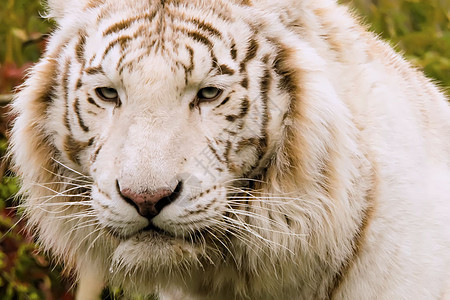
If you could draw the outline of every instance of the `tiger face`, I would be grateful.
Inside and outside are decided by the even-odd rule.
[[[45,130],[53,133],[55,145],[61,154],[62,163],[92,178],[91,199],[95,217],[107,232],[125,241],[139,234],[137,241],[149,245],[156,231],[168,238],[189,237],[199,232],[223,231],[229,229],[231,203],[227,200],[228,194],[240,192],[266,168],[280,143],[283,124],[290,98],[287,88],[280,81],[283,72],[276,64],[281,47],[247,22],[242,12],[225,19],[219,13],[209,9],[210,4],[195,3],[181,4],[175,1],[164,4],[140,1],[131,6],[125,2],[112,4],[107,1],[93,9],[84,11],[85,17],[70,29],[62,28],[73,33],[57,55],[57,74],[48,114],[52,121]],[[98,14],[98,10],[102,11],[101,18],[91,17]],[[233,5],[222,9],[232,11]]]

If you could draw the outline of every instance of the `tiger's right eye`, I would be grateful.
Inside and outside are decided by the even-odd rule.
[[[103,100],[107,102],[113,102],[118,103],[118,93],[116,89],[108,87],[99,87],[101,88],[96,88],[95,91],[98,97]]]

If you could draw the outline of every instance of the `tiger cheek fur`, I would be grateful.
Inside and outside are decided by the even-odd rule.
[[[418,133],[404,133],[414,126],[398,122],[400,109],[390,111],[387,105],[375,105],[385,98],[400,107],[413,105],[404,99],[419,97],[399,88],[407,79],[428,92],[428,96],[441,103],[439,111],[416,99],[417,105],[439,124],[429,136],[435,158],[448,164],[428,180],[431,186],[449,181],[449,145],[430,137],[449,134],[448,111],[443,95],[388,47],[356,24],[346,10],[330,0],[279,1],[126,1],[102,0],[67,1],[49,0],[50,13],[60,24],[51,38],[45,57],[36,66],[13,104],[18,117],[13,127],[11,153],[24,187],[26,213],[43,246],[77,272],[80,284],[78,298],[85,299],[100,291],[104,283],[124,287],[128,293],[159,294],[167,299],[276,299],[339,299],[396,298],[410,290],[412,294],[427,297],[441,292],[449,260],[435,260],[425,272],[420,266],[449,249],[449,239],[439,239],[449,204],[443,204],[448,190],[431,195],[413,191],[419,179],[410,171],[418,161],[427,161],[412,141],[419,140]],[[434,198],[433,204],[428,203],[429,218],[423,218],[418,200]],[[438,247],[417,246],[421,238]],[[399,224],[408,224],[410,229],[396,232]],[[389,278],[381,275],[387,268],[393,271]],[[434,163],[420,167],[434,172]],[[397,139],[404,149],[389,141]]]

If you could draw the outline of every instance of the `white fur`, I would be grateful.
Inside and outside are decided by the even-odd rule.
[[[161,299],[448,299],[450,280],[450,110],[444,95],[420,72],[414,69],[388,46],[358,24],[345,8],[330,0],[268,1],[194,1],[179,5],[168,0],[164,7],[159,1],[56,1],[49,1],[50,13],[59,23],[46,54],[34,70],[13,104],[18,117],[13,127],[11,152],[18,174],[22,177],[26,211],[41,243],[79,275],[78,299],[95,299],[104,284],[120,285],[131,293],[160,293]],[[164,208],[151,222],[166,233],[143,229],[150,223],[118,194],[116,182],[137,192],[165,187],[173,190],[179,181],[185,182],[180,198]],[[199,89],[214,85],[225,91],[219,100],[189,108]],[[159,12],[157,20],[139,19],[121,30],[102,36],[118,22],[154,9]],[[115,87],[122,102],[120,107],[95,98],[95,87]],[[244,97],[250,102],[241,127],[223,117],[241,113]],[[149,32],[108,48],[118,37],[132,36],[140,26]],[[209,73],[214,63],[236,70],[232,75]],[[180,28],[208,36],[212,48],[183,32]],[[242,73],[241,63],[249,53],[252,40],[258,45],[255,57],[249,60]],[[190,21],[190,17],[212,25],[220,31],[220,36]],[[124,63],[129,65],[120,73],[116,66],[125,50]],[[191,64],[190,46],[194,65],[187,80],[183,66]],[[86,68],[101,65],[103,72],[90,75]],[[75,140],[81,151],[69,149],[68,136]],[[52,103],[43,101],[53,85]],[[270,78],[265,95],[262,91],[265,76]],[[216,106],[230,93],[230,99],[223,107]],[[237,151],[237,140],[250,142]],[[237,52],[236,60],[230,50],[234,41]],[[267,145],[257,144],[266,133]],[[85,100],[93,96],[98,108]],[[239,132],[233,139],[225,130]],[[241,82],[247,73],[248,88]],[[159,48],[150,42],[159,38]],[[82,59],[76,49],[83,47]],[[211,62],[213,52],[218,62]],[[262,118],[267,108],[268,120]],[[245,173],[249,178],[240,182]]]

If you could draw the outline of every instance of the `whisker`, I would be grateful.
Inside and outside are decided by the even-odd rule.
[[[90,187],[90,185],[88,186],[81,186],[73,187],[69,189],[65,190],[61,192],[55,190],[51,188],[41,184],[37,183],[33,184],[40,187],[41,187],[47,190],[52,192],[57,195],[61,195],[71,191],[76,190],[82,187]]]
[[[283,196],[290,195],[294,195],[298,194],[294,191],[292,192],[279,193],[269,192],[265,192],[261,190],[257,190],[249,188],[232,186],[226,186],[227,189],[235,190],[239,192],[245,193],[249,193],[252,192],[252,194],[266,195],[275,196],[273,195]]]
[[[90,183],[93,181],[83,180],[79,178],[87,179],[91,179],[91,177],[87,175],[85,175],[73,177],[66,176],[62,174],[59,174],[45,168],[43,168],[45,171],[59,178],[66,179],[70,181],[81,182],[86,183]]]
[[[229,247],[222,241],[210,230],[206,228],[205,231],[206,231],[217,241],[226,249],[231,256],[233,260],[236,264],[237,266],[237,262],[235,257],[233,253]],[[228,237],[227,239],[229,240]]]
[[[256,232],[250,228],[246,227],[250,224],[245,223],[241,224],[236,220],[225,216],[222,217],[229,221],[233,224],[237,225],[241,225],[245,227],[246,228],[248,233],[250,233],[256,237],[267,243],[275,246],[280,247],[294,255],[294,252],[290,249],[283,245],[274,241],[268,240],[270,239],[265,238],[257,232]]]
[[[249,249],[253,252],[254,252],[258,259],[262,261],[262,260],[259,253],[254,249],[256,249],[260,251],[266,255],[268,255],[268,253],[266,249],[265,249],[259,244],[248,238],[248,236],[244,235],[245,233],[254,236],[253,232],[251,232],[252,230],[247,229],[244,231],[242,231],[242,227],[243,225],[245,228],[245,225],[243,224],[231,222],[229,220],[225,220],[226,227],[227,227],[226,231],[234,237],[241,241],[242,243],[247,245],[250,244],[250,245]],[[232,229],[236,229],[236,231],[232,230],[229,230],[230,226]]]
[[[90,188],[92,185],[92,183],[88,182],[85,183],[87,184],[83,184],[83,185],[79,183],[71,181],[54,181],[52,182],[38,183],[43,186],[50,185],[61,185],[77,187],[82,188]],[[32,185],[37,185],[37,183],[32,183]]]
[[[75,170],[71,168],[59,161],[52,157],[51,159],[68,170],[69,170],[79,175],[84,177],[89,178],[87,175],[83,174],[78,171]]]
[[[268,217],[258,214],[254,212],[248,211],[244,211],[235,209],[228,205],[229,209],[229,213],[230,212],[234,214],[238,214],[252,218],[256,220],[267,221],[271,224],[273,224],[277,225],[281,227],[286,227],[286,224],[283,224],[276,221]],[[253,208],[256,209],[258,208]]]
[[[266,231],[275,233],[279,234],[292,236],[297,237],[304,237],[308,235],[306,234],[300,234],[292,232],[285,232],[272,229],[259,226],[253,224],[247,223],[247,225],[253,228],[263,230],[261,231]],[[240,213],[233,212],[232,213],[238,214]],[[286,225],[283,227],[287,227],[287,223]],[[246,216],[248,215],[243,215]]]

